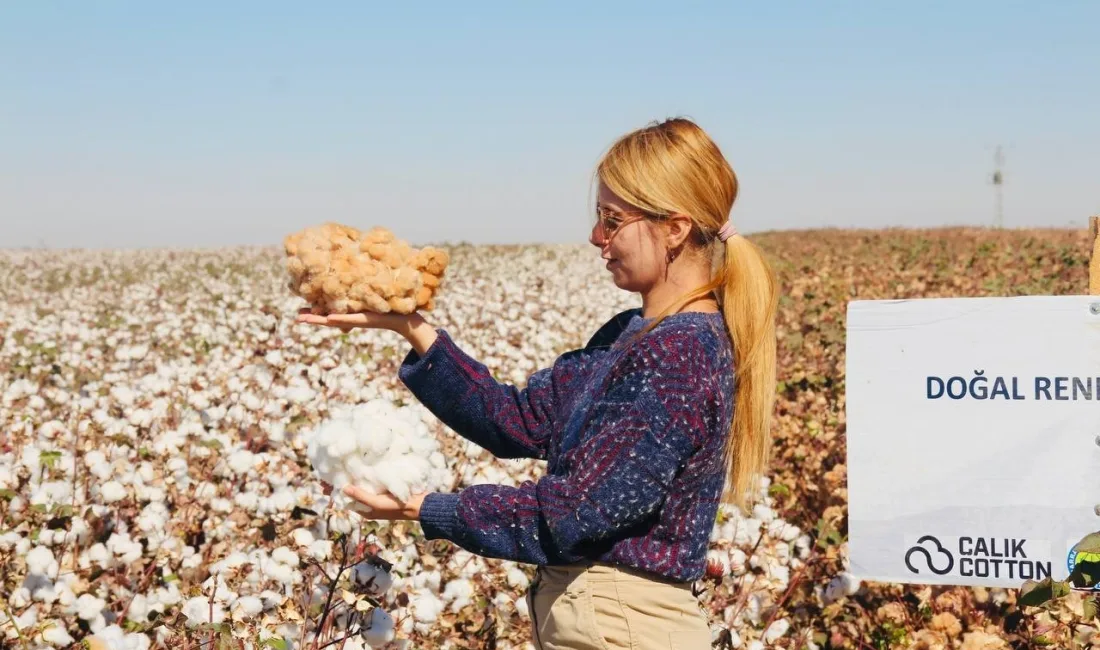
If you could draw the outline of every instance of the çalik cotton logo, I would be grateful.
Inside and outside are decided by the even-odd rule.
[[[904,557],[905,565],[910,572],[918,575],[931,573],[938,576],[955,575],[964,577],[1020,579],[1025,580],[1050,577],[1052,569],[1048,543],[1018,538],[972,537],[938,537],[931,535],[924,535],[908,548]]]
[[[950,552],[945,549],[936,537],[929,535],[925,535],[918,540],[916,545],[910,548],[905,555],[905,565],[913,574],[920,574],[921,570],[914,563],[915,556],[923,559],[917,563],[926,570],[939,575],[944,575],[950,572],[954,565],[954,558]]]

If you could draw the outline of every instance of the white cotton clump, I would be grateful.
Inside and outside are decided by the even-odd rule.
[[[392,576],[382,566],[370,561],[363,561],[354,566],[352,573],[352,580],[356,587],[365,591],[372,596],[381,597],[393,584]]]
[[[235,451],[228,457],[227,462],[230,469],[235,474],[240,475],[247,474],[256,462],[256,455],[249,451],[244,449],[240,449]]]
[[[186,601],[182,609],[183,615],[188,619],[187,622],[188,627],[196,627],[204,623],[212,623],[216,624],[224,621],[225,615],[224,609],[220,603],[214,602],[212,605],[208,597],[194,597]]]
[[[858,592],[861,586],[861,581],[857,579],[849,573],[844,572],[834,577],[826,586],[823,597],[826,603],[834,602],[844,597],[853,595]]]
[[[99,616],[106,605],[105,601],[86,593],[81,595],[75,602],[76,614],[78,618],[88,621],[94,620]]]
[[[15,547],[22,538],[21,534],[14,531],[9,531],[0,535],[0,550],[6,551],[10,551],[15,548]]]
[[[241,596],[233,604],[231,608],[234,614],[240,614],[246,617],[255,617],[263,611],[263,603],[260,598],[253,596]]]
[[[100,543],[96,543],[86,551],[88,560],[97,564],[104,568],[108,568],[111,559],[111,555],[104,544]]]
[[[515,598],[514,603],[517,612],[521,618],[526,619],[530,617],[529,607],[527,600],[524,596],[521,595]]]
[[[126,490],[124,486],[118,482],[113,480],[103,484],[100,488],[100,495],[105,503],[113,503],[121,500],[126,497]]]
[[[310,558],[320,561],[324,561],[328,559],[332,556],[333,546],[333,542],[329,540],[316,540],[306,548],[305,553]]]
[[[296,567],[299,565],[300,559],[297,553],[285,546],[280,546],[272,551],[271,558],[276,562],[292,567]]]
[[[361,633],[363,640],[372,645],[381,645],[392,641],[395,637],[394,620],[389,614],[380,608],[375,607],[372,612],[369,627],[364,628]]]
[[[106,548],[124,564],[131,564],[137,561],[143,555],[143,549],[140,543],[131,539],[128,534],[121,533],[112,533],[106,544]]]
[[[45,575],[55,573],[48,570],[56,565],[56,561],[51,550],[45,546],[36,546],[36,547],[27,554],[26,559],[28,574]]]
[[[441,600],[428,590],[422,589],[414,593],[409,602],[409,606],[413,616],[417,622],[424,623],[433,623],[443,611],[445,606]]]
[[[322,480],[333,486],[332,497],[337,506],[349,508],[354,502],[341,491],[346,485],[353,484],[375,494],[387,492],[405,501],[414,493],[432,491],[445,484],[446,464],[432,463],[431,456],[439,449],[438,442],[425,425],[422,418],[410,407],[398,407],[388,400],[379,398],[354,407],[335,410],[333,416],[307,435],[307,452],[314,470]]]
[[[474,588],[473,584],[470,580],[463,578],[457,578],[447,583],[442,594],[442,599],[447,602],[451,602],[450,610],[456,612],[472,602],[472,597],[474,593]]]
[[[296,546],[310,546],[315,540],[313,533],[309,530],[305,528],[298,528],[291,532],[291,537]]]
[[[48,626],[41,631],[42,640],[50,644],[55,647],[64,647],[74,643],[74,639],[60,622],[56,621],[47,621],[44,625]]]
[[[785,617],[772,622],[764,633],[764,640],[768,643],[774,643],[785,635],[789,631],[790,625],[789,621]]]
[[[515,566],[512,566],[508,571],[506,577],[508,584],[513,588],[522,590],[527,588],[529,585],[529,578],[522,570]]]

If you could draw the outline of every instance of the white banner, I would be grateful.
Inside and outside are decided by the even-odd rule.
[[[852,301],[847,312],[846,389],[850,571],[860,579],[883,582],[1018,587],[1027,579],[1065,579],[1072,564],[1071,547],[1085,535],[1100,528],[1100,444],[1100,296],[1036,297]]]

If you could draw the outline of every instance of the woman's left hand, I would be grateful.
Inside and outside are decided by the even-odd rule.
[[[417,494],[411,495],[408,501],[403,502],[392,494],[373,494],[354,485],[346,485],[342,493],[368,508],[369,512],[355,511],[367,519],[382,520],[406,520],[415,521],[419,519],[420,508],[426,494]],[[328,494],[332,489],[330,485],[324,484],[324,493]]]

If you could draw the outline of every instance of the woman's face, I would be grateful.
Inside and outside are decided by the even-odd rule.
[[[597,218],[590,234],[590,243],[598,247],[616,286],[628,291],[645,293],[657,283],[663,268],[665,251],[659,244],[655,222],[642,217],[641,211],[625,202],[600,183],[597,206]]]

